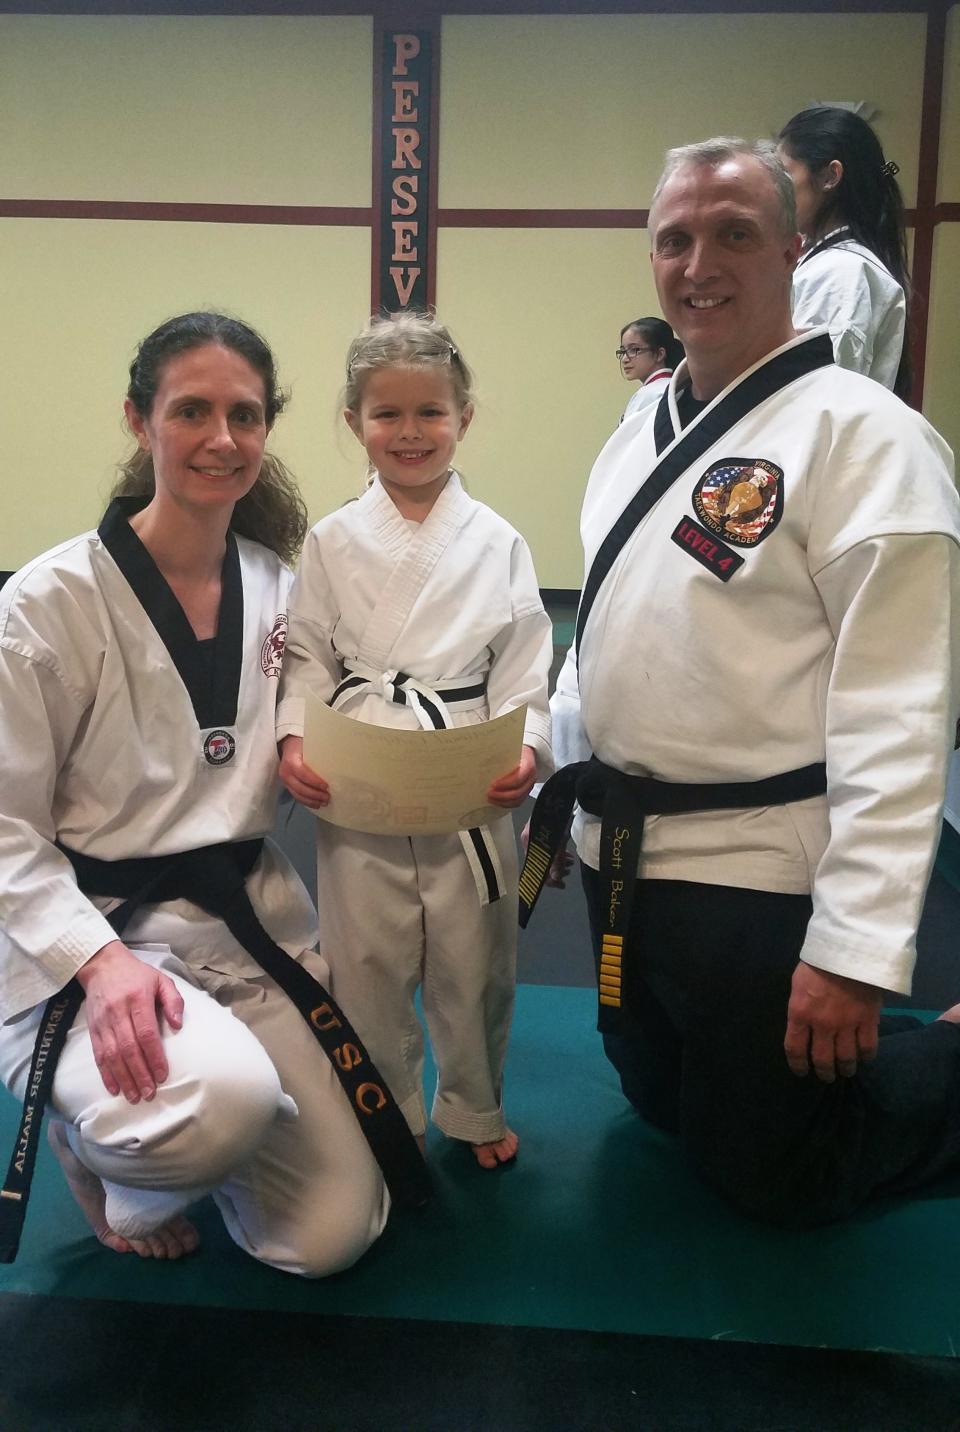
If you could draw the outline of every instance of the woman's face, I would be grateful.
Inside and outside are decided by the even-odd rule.
[[[778,151],[779,157],[793,181],[796,200],[798,230],[808,239],[815,234],[817,215],[824,199],[823,186],[817,182],[817,178],[806,163],[792,157],[782,146]]]
[[[626,350],[621,361],[622,375],[629,380],[643,382],[659,365],[662,349],[653,349],[641,331],[635,327],[630,327],[623,332],[619,347]]]
[[[172,357],[163,369],[149,416],[142,419],[128,399],[125,408],[128,421],[141,447],[152,455],[158,500],[195,510],[234,504],[251,489],[259,476],[267,434],[264,384],[260,375],[239,353],[212,342]]]

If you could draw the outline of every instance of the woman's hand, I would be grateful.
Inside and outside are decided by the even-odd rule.
[[[530,793],[536,780],[536,756],[533,747],[523,745],[519,764],[508,774],[499,778],[492,784],[487,793],[487,803],[506,809],[518,807]]]
[[[120,1094],[132,1104],[153,1098],[160,1084],[167,1078],[169,1069],[162,1042],[158,1010],[162,1013],[173,1031],[182,1026],[183,1000],[171,978],[139,959],[118,939],[104,946],[78,970],[76,977],[86,993],[86,1016],[95,1060],[108,1094]]]
[[[314,772],[303,760],[303,738],[289,734],[282,741],[279,773],[281,781],[294,799],[311,809],[317,809],[328,804],[330,797],[329,788],[325,780]]]
[[[544,888],[566,889],[566,879],[572,869],[574,857],[569,848],[570,826],[568,825],[562,846],[553,858],[544,881]],[[525,856],[529,844],[530,828],[529,820],[521,831],[520,842],[522,850]]]

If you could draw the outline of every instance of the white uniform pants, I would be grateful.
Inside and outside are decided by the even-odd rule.
[[[185,965],[164,946],[134,946],[137,956],[171,975],[185,1001],[183,1028],[173,1033],[164,1025],[164,1046],[171,1072],[153,1100],[133,1104],[107,1093],[94,1060],[82,1004],[67,1039],[55,1076],[50,1112],[65,1120],[70,1145],[82,1163],[105,1182],[109,1227],[126,1237],[142,1237],[207,1193],[212,1193],[233,1240],[255,1258],[286,1271],[317,1278],[351,1266],[381,1233],[390,1207],[383,1179],[330,1064],[296,1007],[265,974],[253,979]],[[0,1078],[21,1100],[43,1006],[0,1027]],[[330,979],[323,959],[312,953],[303,962],[325,985]]]
[[[346,1008],[415,1135],[426,1127],[423,1087],[424,1045],[413,999],[418,986],[439,1076],[431,1116],[438,1127],[453,1138],[479,1143],[503,1138],[506,1128],[501,1101],[502,1074],[514,1002],[517,935],[517,853],[512,822],[508,816],[491,824],[508,890],[500,900],[483,908],[458,835],[407,838],[363,834],[318,822],[318,897],[321,945],[331,966],[334,998]]]

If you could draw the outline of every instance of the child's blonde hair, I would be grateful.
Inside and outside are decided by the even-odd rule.
[[[373,316],[351,345],[347,357],[346,381],[343,396],[345,408],[359,412],[364,384],[369,374],[380,369],[396,367],[446,369],[449,373],[455,401],[461,412],[473,401],[473,376],[447,328],[433,314],[403,311],[385,316]]]

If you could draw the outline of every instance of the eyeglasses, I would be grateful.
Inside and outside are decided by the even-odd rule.
[[[626,347],[621,347],[615,350],[615,356],[620,362],[626,357],[632,360],[641,354],[654,352],[650,347],[640,347],[631,345]]]

